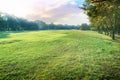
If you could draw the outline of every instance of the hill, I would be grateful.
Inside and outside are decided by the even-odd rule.
[[[106,80],[120,80],[120,43],[115,42],[111,40],[110,41],[110,37],[90,31],[68,30],[53,30],[49,31],[35,31],[15,32],[0,32],[0,80]]]

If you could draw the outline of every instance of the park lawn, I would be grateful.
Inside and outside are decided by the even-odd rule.
[[[120,80],[120,43],[111,40],[111,38],[107,36],[91,31],[70,30],[53,30],[49,31],[34,31],[14,32],[0,32],[0,80]]]

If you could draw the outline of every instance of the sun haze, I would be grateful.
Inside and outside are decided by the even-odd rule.
[[[41,20],[46,22],[49,23],[54,22],[52,23],[61,24],[68,24],[77,25],[83,23],[89,23],[89,22],[86,15],[85,16],[84,11],[79,8],[78,7],[83,4],[84,0],[78,0],[80,1],[76,0],[0,0],[0,12],[3,12],[14,15],[18,17],[20,17],[30,20]]]

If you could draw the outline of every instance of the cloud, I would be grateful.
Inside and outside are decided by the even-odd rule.
[[[78,18],[76,17],[80,16],[79,19],[81,16],[85,16],[84,18],[87,19],[86,16],[85,14],[83,15],[83,10],[82,10],[78,8],[78,4],[74,1],[69,1],[71,2],[64,3],[56,7],[52,6],[48,9],[47,8],[43,10],[42,11],[42,12],[39,11],[39,7],[38,10],[37,9],[36,7],[36,9],[37,13],[34,13],[34,15],[31,15],[27,16],[28,18],[32,20],[36,19],[40,19],[49,23],[52,22],[56,22],[54,23],[58,22],[56,23],[61,22],[64,23],[62,22],[67,20],[63,20],[66,19],[67,19],[68,23],[69,22],[71,21],[68,21],[68,19],[71,20],[70,18]],[[73,17],[74,14],[75,17]]]
[[[73,20],[78,20],[78,17],[84,16],[80,19],[83,20],[87,21],[86,15],[83,15],[83,11],[77,7],[84,1],[82,0],[0,0],[0,11],[15,15],[16,16],[24,18],[31,20],[35,20],[37,19],[42,20],[48,23],[54,22],[55,23],[61,23],[59,22],[64,23],[70,24],[74,22],[76,21],[70,22]],[[71,23],[68,23],[69,22]]]
[[[51,17],[61,18],[65,16],[69,16],[68,15],[80,13],[82,11],[77,7],[79,6],[77,6],[72,3],[73,4],[68,3],[63,5],[62,5],[58,7],[48,11],[45,13],[51,15]]]
[[[84,12],[78,14],[76,14],[78,15],[74,14],[68,17],[64,17],[63,19],[57,21],[57,23],[60,23],[74,25],[79,25],[83,23],[88,23],[89,25],[89,21],[88,18],[84,13]]]

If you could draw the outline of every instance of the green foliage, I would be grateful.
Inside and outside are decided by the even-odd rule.
[[[86,0],[84,6],[84,8],[83,8],[86,12],[89,17],[92,27],[93,26],[97,28],[99,33],[105,33],[106,35],[110,35],[114,41],[115,38],[115,34],[120,32],[120,26],[119,28],[120,24],[119,22],[120,20],[120,15],[119,17],[120,13],[120,8],[119,10],[120,1],[118,0]]]
[[[90,30],[90,26],[88,24],[84,23],[85,24],[81,24],[80,29],[83,30]]]
[[[49,29],[53,30],[66,29],[79,29],[79,27],[74,25],[66,25],[58,24],[50,23],[52,24],[47,24],[44,22],[39,20],[33,21],[29,21],[25,19],[19,18],[18,17],[3,13],[0,13],[0,31],[16,31],[31,30],[51,30]]]
[[[114,42],[111,41],[110,37],[90,31],[71,30],[51,31],[46,31],[16,32],[1,32],[0,35],[0,80],[119,80],[120,78],[120,60],[120,43]]]
[[[16,31],[29,30],[38,30],[38,25],[32,21],[30,21],[20,18],[10,15],[4,13],[0,13],[0,31]]]

